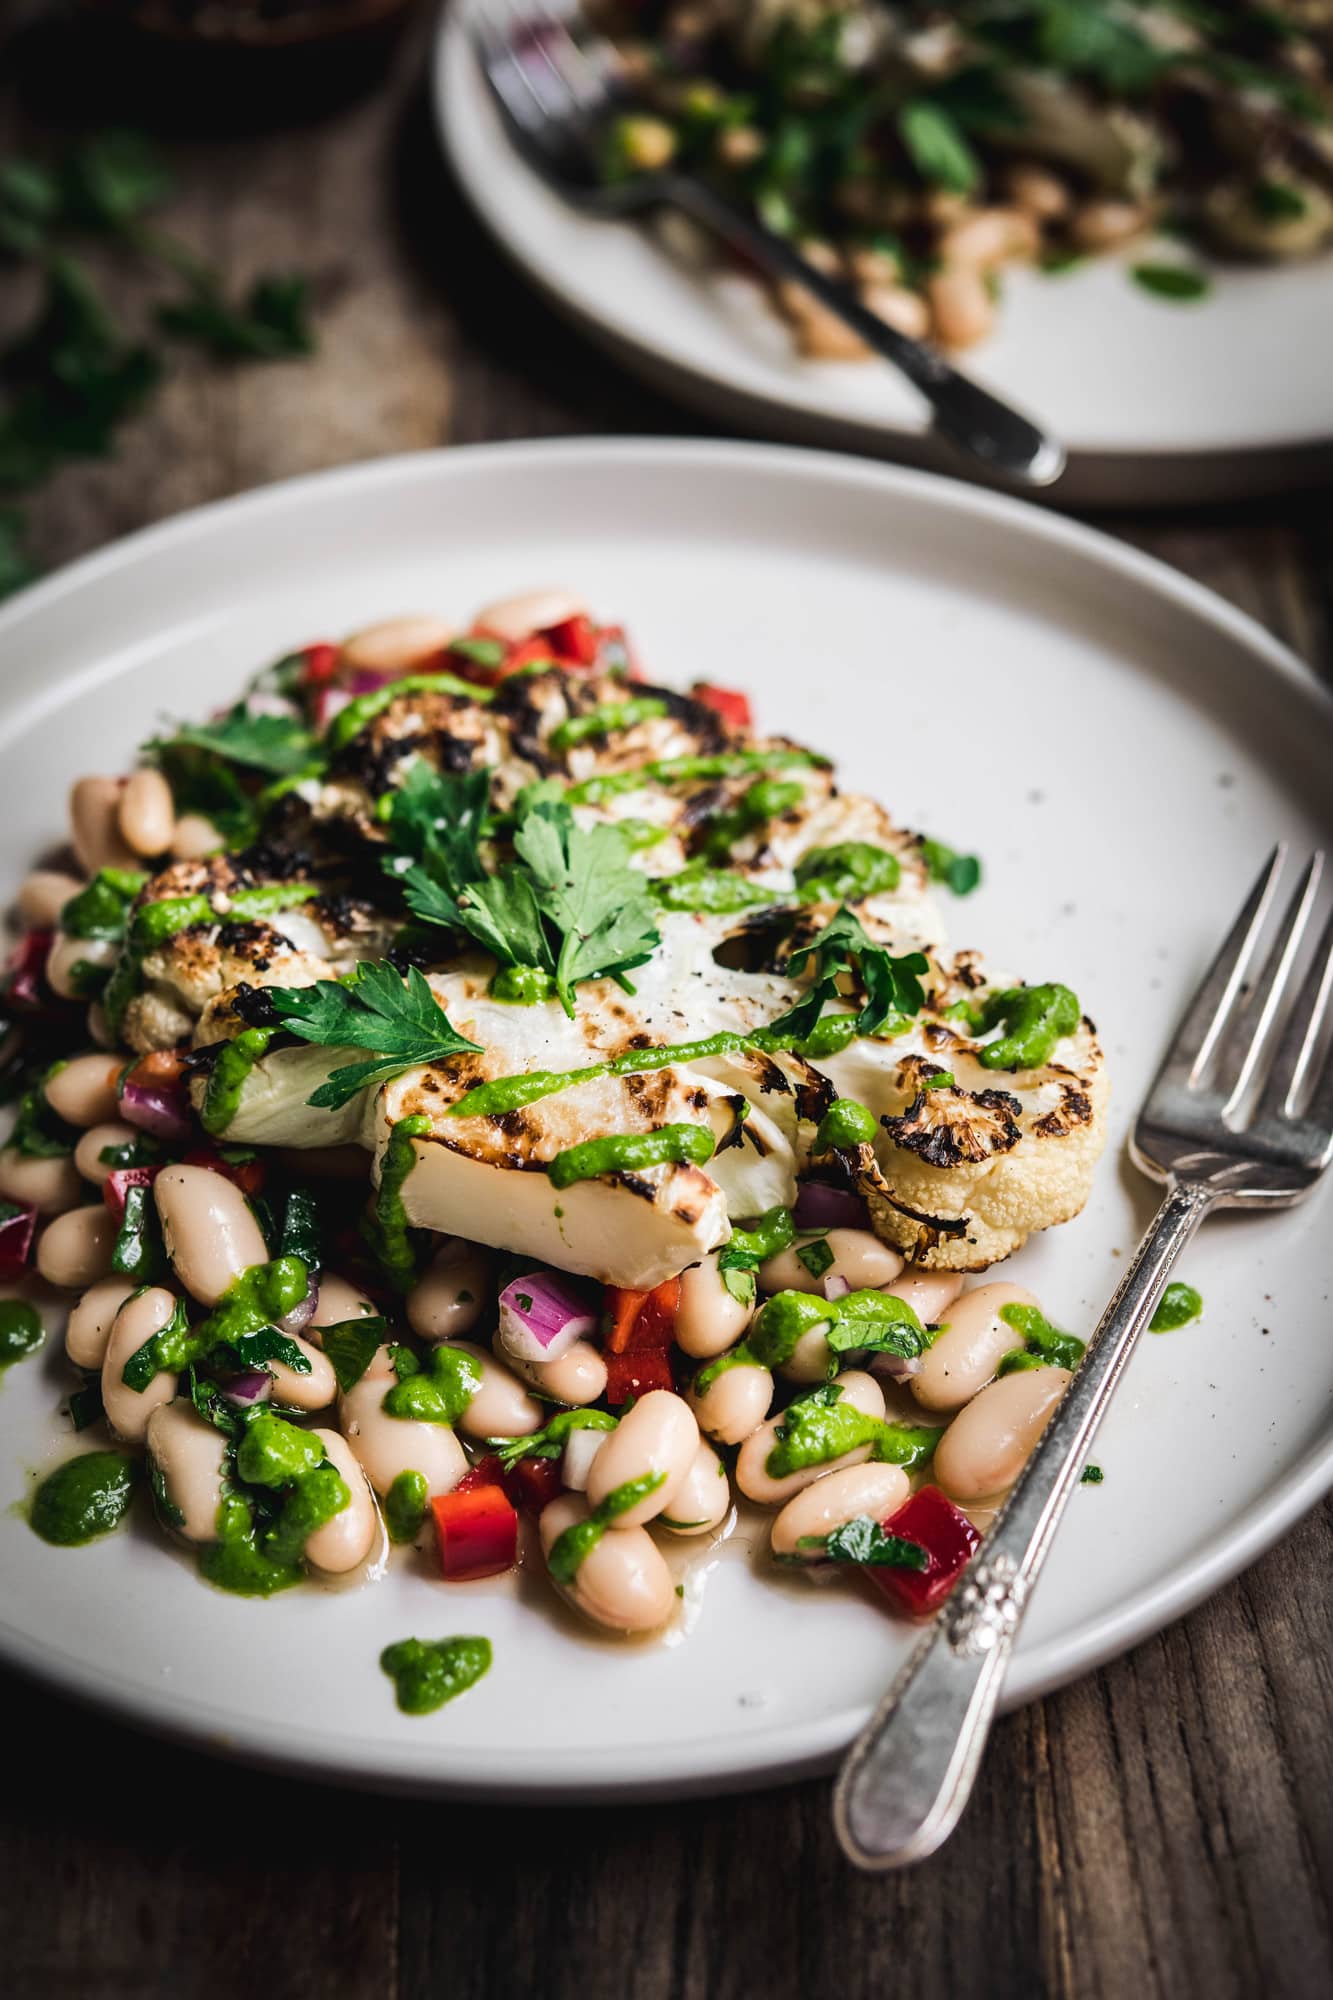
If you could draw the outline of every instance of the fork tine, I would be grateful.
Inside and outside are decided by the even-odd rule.
[[[1196,1084],[1206,1067],[1229,1018],[1265,922],[1287,848],[1281,841],[1274,849],[1235,922],[1200,985],[1170,1047],[1157,1083]]]
[[[1272,1045],[1273,1028],[1289,990],[1297,957],[1318,895],[1324,858],[1318,850],[1311,857],[1284,914],[1278,933],[1261,971],[1245,995],[1220,1044],[1215,1065],[1217,1087],[1229,1093],[1223,1116],[1230,1117],[1240,1111]]]
[[[549,63],[555,67],[582,110],[591,114],[607,108],[607,85],[609,46],[598,36],[576,35],[569,9],[540,0],[524,0],[524,8],[529,24],[540,26],[539,44]],[[582,21],[576,7],[573,14]]]
[[[545,106],[513,54],[510,37],[500,29],[486,0],[476,0],[466,9],[466,27],[487,81],[502,113],[526,141],[539,141],[548,121]]]
[[[1326,1053],[1322,1078],[1315,1079],[1311,1074],[1316,1049],[1333,1000],[1333,914],[1329,918],[1282,1032],[1260,1106],[1261,1117],[1299,1116],[1303,1099],[1308,1095],[1312,1098],[1310,1109],[1313,1121],[1333,1128],[1333,1048]]]

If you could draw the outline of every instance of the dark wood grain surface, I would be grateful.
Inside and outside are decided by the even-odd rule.
[[[27,1686],[3,1682],[9,1730],[0,1795],[0,1991],[12,2000],[154,1995],[502,2000],[784,2000],[829,1995],[974,2000],[974,1996],[1309,2000],[1333,1990],[1333,1592],[1333,1511],[1323,1510],[1210,1603],[1120,1661],[1000,1724],[973,1805],[947,1852],[905,1877],[876,1882],[853,1876],[834,1849],[825,1783],[683,1806],[506,1813],[344,1795],[224,1765],[111,1725]],[[34,509],[39,553],[52,566],[176,510],[282,476],[387,452],[516,436],[699,431],[698,421],[657,400],[584,344],[523,288],[479,233],[441,167],[424,112],[422,22],[375,91],[349,107],[285,129],[171,142],[180,187],[169,220],[238,281],[273,266],[314,273],[321,349],[310,362],[234,372],[186,358],[112,461],[65,471]],[[1106,523],[1251,611],[1325,673],[1333,672],[1333,501],[1317,492],[1277,507]],[[67,24],[28,26],[40,9],[0,6],[3,131],[25,140],[126,109]],[[22,314],[21,287],[0,275],[4,321]],[[177,125],[205,123],[177,104]],[[126,311],[141,302],[117,279]]]

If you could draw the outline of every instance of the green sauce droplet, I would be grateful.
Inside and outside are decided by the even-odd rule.
[[[138,1475],[136,1460],[121,1452],[99,1451],[80,1455],[65,1462],[42,1481],[33,1497],[29,1517],[32,1528],[42,1539],[56,1546],[79,1546],[109,1532],[120,1524],[130,1505]]]
[[[491,1667],[493,1655],[491,1642],[483,1637],[460,1637],[426,1642],[412,1637],[388,1646],[379,1657],[382,1670],[394,1681],[398,1708],[413,1716],[433,1712],[477,1683]]]
[[[41,1346],[44,1338],[44,1330],[40,1316],[34,1307],[27,1301],[14,1299],[0,1300],[0,1370],[34,1352]]]

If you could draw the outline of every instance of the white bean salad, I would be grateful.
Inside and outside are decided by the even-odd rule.
[[[261,672],[229,710],[151,741],[128,776],[82,776],[71,788],[68,863],[32,874],[17,898],[22,936],[6,980],[4,1071],[17,1112],[0,1161],[0,1363],[39,1342],[30,1275],[68,1299],[69,1419],[87,1443],[36,1488],[31,1525],[52,1544],[81,1544],[116,1528],[143,1486],[159,1524],[215,1587],[260,1598],[308,1580],[373,1580],[393,1548],[450,1584],[541,1562],[562,1599],[607,1633],[652,1634],[678,1613],[683,1563],[754,1509],[771,1510],[768,1560],[865,1576],[899,1609],[919,1615],[941,1601],[1041,1433],[1083,1350],[1024,1289],[988,1274],[1029,1235],[1079,1212],[1104,1138],[1105,1070],[1093,1029],[1067,985],[991,978],[974,951],[946,955],[935,888],[967,894],[981,866],[837,786],[827,758],[754,728],[745,695],[710,683],[683,693],[644,680],[626,638],[556,589],[489,605],[467,628],[414,616],[299,649]],[[486,1670],[484,1638],[392,1644],[382,1659],[407,1710],[433,1708]]]

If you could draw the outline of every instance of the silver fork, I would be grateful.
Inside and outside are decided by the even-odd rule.
[[[1065,464],[1064,448],[1025,417],[954,369],[938,352],[890,327],[865,307],[850,287],[818,270],[797,249],[700,178],[674,170],[642,174],[614,187],[606,185],[600,168],[603,144],[614,116],[634,108],[636,98],[613,46],[589,27],[575,0],[465,0],[464,25],[512,142],[538,174],[569,204],[596,216],[620,219],[668,206],[684,211],[776,279],[796,280],[914,385],[933,412],[934,428],[996,473],[1040,487],[1057,479]]]
[[[1133,1130],[1130,1155],[1145,1173],[1167,1185],[1167,1192],[1087,1349],[1085,1358],[995,1524],[844,1763],[835,1792],[834,1815],[839,1840],[852,1862],[874,1871],[904,1866],[933,1852],[953,1830],[970,1794],[1029,1594],[1081,1472],[1090,1443],[1178,1254],[1208,1214],[1220,1207],[1274,1209],[1308,1197],[1333,1157],[1333,916],[1329,919],[1301,977],[1298,967],[1317,901],[1324,856],[1313,855],[1287,905],[1270,949],[1260,956],[1286,852],[1278,845],[1200,987],[1171,1045]]]

